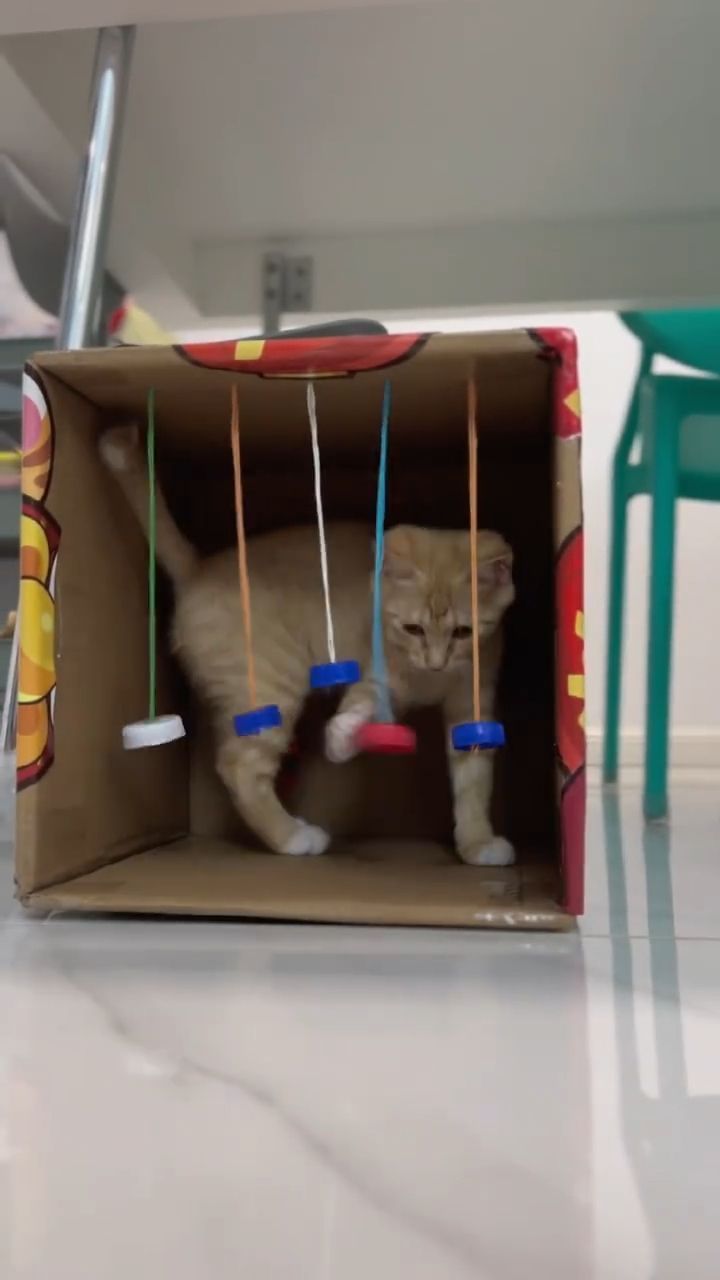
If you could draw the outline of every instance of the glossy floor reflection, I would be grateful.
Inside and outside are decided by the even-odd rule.
[[[0,1233],[0,1275],[7,1280],[189,1280],[238,1278],[345,1280],[526,1280],[533,1275],[562,1280],[669,1280],[717,1276],[720,1245],[720,908],[717,904],[720,791],[691,784],[675,788],[672,828],[642,829],[639,792],[591,797],[589,911],[580,933],[566,937],[116,920],[28,920],[11,901],[8,855],[0,883]]]

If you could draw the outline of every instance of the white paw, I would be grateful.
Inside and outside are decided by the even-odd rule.
[[[502,837],[496,835],[491,840],[473,847],[460,851],[459,855],[463,862],[471,865],[486,866],[509,866],[515,862],[515,850],[509,841]]]
[[[102,434],[99,440],[99,450],[102,458],[108,468],[113,471],[118,472],[133,470],[140,458],[140,439],[137,425],[132,423],[113,427]]]
[[[368,721],[373,709],[364,703],[349,710],[336,714],[327,724],[325,736],[325,750],[328,760],[334,763],[345,763],[358,754],[356,735],[359,728]]]
[[[322,854],[327,848],[331,838],[322,828],[305,823],[302,819],[297,819],[295,830],[283,850],[285,854],[295,856],[311,856]]]

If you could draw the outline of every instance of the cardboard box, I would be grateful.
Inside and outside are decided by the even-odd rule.
[[[584,799],[580,422],[573,334],[560,330],[455,336],[376,336],[227,342],[180,348],[131,348],[39,355],[25,372],[20,699],[19,706],[17,884],[21,901],[36,908],[438,925],[563,928],[582,910]],[[363,759],[341,768],[323,762],[313,710],[300,733],[296,766],[280,783],[294,790],[288,806],[342,836],[327,856],[299,860],[261,852],[242,833],[208,761],[200,730],[173,746],[129,753],[121,747],[122,724],[145,715],[147,695],[147,548],[122,496],[98,458],[97,434],[120,415],[145,416],[148,388],[157,391],[158,470],[176,519],[201,549],[231,544],[234,525],[229,437],[230,386],[238,384],[242,418],[248,532],[315,519],[304,377],[317,377],[326,517],[373,520],[381,395],[386,377],[393,382],[388,521],[459,527],[467,525],[466,387],[474,364],[478,393],[480,524],[500,530],[514,547],[517,601],[507,616],[500,710],[509,743],[498,758],[495,803],[498,829],[516,843],[519,863],[510,869],[463,867],[451,852],[450,799],[440,726],[429,717],[417,759]],[[181,676],[165,649],[159,657],[160,709],[193,714]]]

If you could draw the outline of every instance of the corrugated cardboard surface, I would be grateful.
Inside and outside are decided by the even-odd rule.
[[[345,923],[548,929],[568,928],[572,919],[557,909],[557,877],[544,865],[530,863],[514,870],[458,866],[446,846],[423,841],[372,841],[340,843],[332,855],[311,859],[285,859],[259,853],[241,852],[231,843],[191,837],[120,861],[74,880],[32,894],[31,905],[48,910],[113,911],[118,912],[329,921]]]
[[[250,531],[313,519],[312,477],[302,381],[273,381],[196,367],[167,348],[54,354],[38,358],[37,369],[53,412],[56,456],[46,505],[63,528],[58,565],[57,687],[54,762],[43,778],[19,795],[18,883],[23,900],[42,907],[397,923],[563,927],[555,769],[554,675],[552,367],[525,333],[435,339],[404,365],[317,384],[327,517],[372,519],[380,405],[385,376],[394,382],[388,520],[464,527],[467,508],[465,389],[470,357],[478,363],[481,522],[500,529],[515,547],[518,602],[507,620],[507,656],[500,695],[509,744],[499,761],[495,806],[500,828],[516,841],[521,859],[514,869],[481,869],[461,867],[450,852],[451,813],[440,732],[429,722],[418,759],[393,762],[366,760],[338,770],[321,759],[321,726],[311,708],[301,735],[300,765],[287,800],[293,810],[327,823],[344,839],[332,856],[302,861],[255,852],[214,777],[200,732],[192,744],[141,753],[122,752],[120,726],[144,713],[146,682],[146,547],[97,456],[96,437],[103,425],[130,411],[143,418],[148,387],[156,387],[161,476],[176,517],[189,536],[207,550],[231,543],[233,519],[228,443],[229,387],[239,382]],[[160,663],[162,701],[167,707],[177,672],[164,653]]]
[[[47,377],[44,387],[51,399],[55,428],[55,451],[50,497],[62,530],[56,582],[55,645],[58,676],[55,703],[55,762],[39,783],[18,797],[18,883],[21,894],[133,852],[188,830],[187,753],[182,743],[160,752],[136,753],[122,751],[121,729],[126,720],[142,716],[147,697],[147,554],[141,535],[111,477],[99,465],[96,443],[100,415],[92,405],[63,385]],[[167,665],[160,664],[160,701],[167,704]]]

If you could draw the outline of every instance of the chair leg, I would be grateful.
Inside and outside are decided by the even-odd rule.
[[[627,504],[631,493],[628,487],[630,454],[636,437],[639,420],[641,391],[651,363],[651,354],[643,349],[639,370],[622,432],[613,458],[611,502],[611,542],[608,586],[609,596],[606,659],[606,702],[603,771],[603,782],[612,784],[617,778],[619,758],[619,733],[622,684],[622,650],[627,528]]]
[[[670,401],[659,399],[655,421],[653,458],[651,472],[651,558],[649,596],[645,755],[644,813],[647,820],[659,820],[668,816],[667,778],[671,672],[674,581],[675,510],[677,484],[679,424]]]
[[[622,675],[622,646],[625,582],[628,496],[625,482],[624,469],[616,466],[613,470],[611,505],[611,538],[609,572],[609,594],[606,661],[606,702],[603,771],[603,780],[606,784],[616,782],[619,760],[619,731]]]

